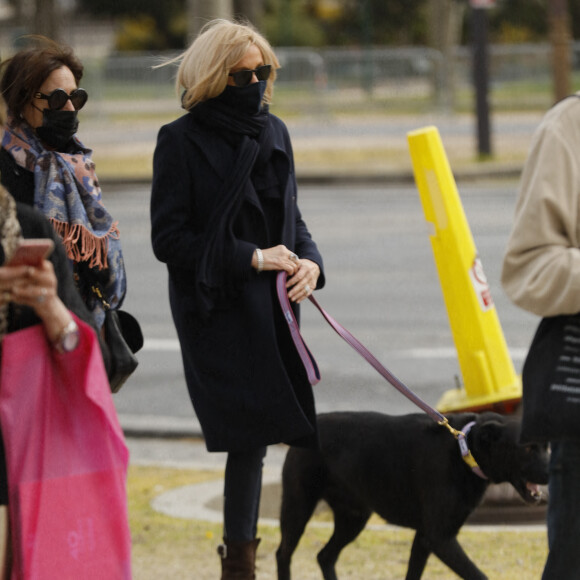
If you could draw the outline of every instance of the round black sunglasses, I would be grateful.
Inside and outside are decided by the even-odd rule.
[[[255,69],[249,70],[242,70],[234,72],[228,73],[233,79],[235,85],[239,87],[243,87],[248,86],[251,82],[255,72],[258,81],[265,81],[269,78],[271,71],[271,65],[262,65]]]
[[[59,110],[63,108],[69,99],[71,102],[75,110],[80,110],[86,103],[88,99],[88,94],[86,90],[82,88],[78,88],[74,90],[68,95],[65,90],[58,88],[47,95],[40,92],[35,93],[34,98],[47,100],[49,109],[54,110]]]

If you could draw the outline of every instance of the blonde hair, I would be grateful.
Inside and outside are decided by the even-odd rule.
[[[263,100],[264,103],[270,103],[273,95],[273,86],[277,75],[276,70],[281,67],[272,48],[266,39],[250,25],[217,18],[205,25],[200,33],[187,50],[171,62],[180,62],[176,80],[176,90],[178,94],[184,89],[182,103],[185,109],[190,109],[200,102],[216,97],[223,92],[227,84],[229,72],[244,56],[253,44],[260,50],[264,63],[272,65],[272,71],[268,80]]]

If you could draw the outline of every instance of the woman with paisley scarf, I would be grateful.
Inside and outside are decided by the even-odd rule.
[[[35,46],[23,49],[1,65],[3,72],[0,89],[8,108],[8,116],[0,151],[0,179],[17,201],[33,206],[46,216],[63,241],[69,259],[73,266],[77,286],[98,327],[103,327],[106,308],[120,308],[126,291],[126,278],[117,225],[103,205],[91,150],[86,148],[77,137],[78,121],[77,114],[87,101],[87,92],[78,86],[83,74],[83,66],[70,48],[42,37],[35,37],[38,42]]]
[[[168,265],[171,310],[180,342],[188,390],[209,451],[227,451],[224,512],[224,543],[220,548],[223,580],[255,578],[256,532],[261,489],[262,464],[268,445],[282,442],[313,448],[318,443],[313,392],[276,295],[277,272],[287,272],[287,293],[297,316],[299,303],[324,284],[321,256],[298,209],[293,157],[289,134],[283,122],[268,111],[279,61],[267,41],[250,26],[219,20],[210,22],[180,58],[177,82],[186,114],[160,129],[155,152],[151,207],[153,249],[157,258]]]

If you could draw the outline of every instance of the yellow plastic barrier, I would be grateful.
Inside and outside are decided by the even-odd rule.
[[[426,220],[434,226],[430,238],[463,379],[463,385],[444,394],[437,406],[441,412],[490,409],[507,413],[512,413],[521,399],[521,379],[516,373],[507,347],[490,291],[471,233],[437,127],[428,127],[408,133],[408,140],[416,184],[421,198]]]

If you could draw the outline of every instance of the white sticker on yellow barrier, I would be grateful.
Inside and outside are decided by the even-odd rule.
[[[491,309],[494,305],[490,289],[480,258],[476,256],[469,271],[469,275],[481,308],[484,312]]]

